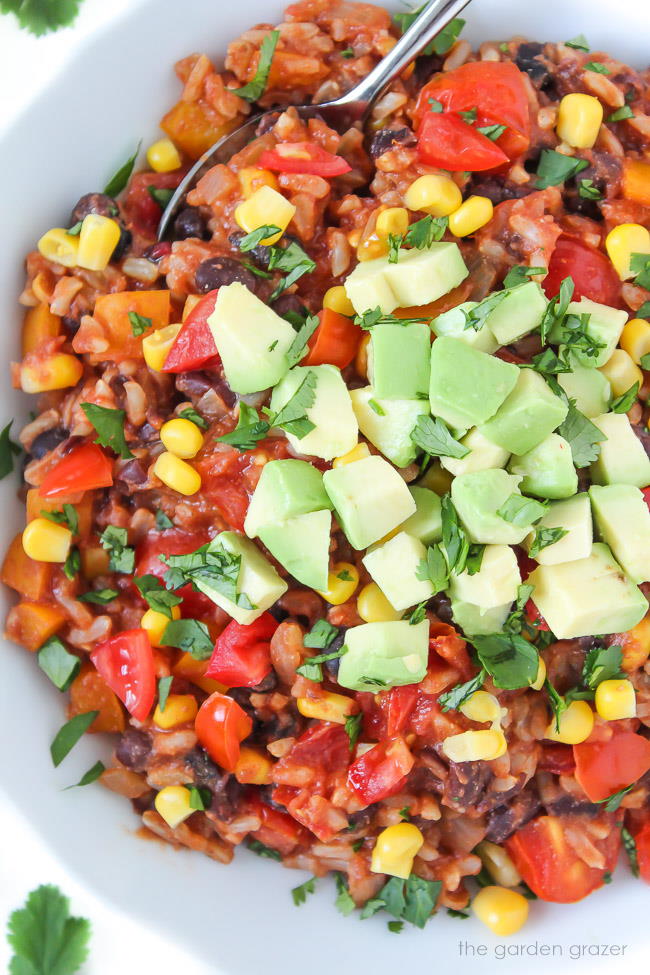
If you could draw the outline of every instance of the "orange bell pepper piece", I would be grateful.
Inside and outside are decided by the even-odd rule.
[[[640,203],[645,206],[650,207],[650,163],[632,159],[624,161],[623,176],[623,184],[622,186],[624,198],[630,200]]]
[[[52,313],[46,303],[42,302],[38,306],[29,309],[26,313],[23,321],[22,338],[22,354],[25,356],[36,351],[46,340],[57,337],[60,333],[61,327],[61,317]]]
[[[179,101],[162,119],[161,127],[179,149],[193,160],[197,159],[216,142],[241,124],[244,117],[237,115],[234,119],[223,121],[218,114],[211,112],[209,108],[198,102]]]
[[[22,533],[19,533],[10,544],[0,571],[0,580],[6,585],[15,590],[28,600],[37,601],[43,598],[49,589],[51,574],[51,564],[33,560],[25,553],[22,542]]]
[[[86,662],[82,666],[79,673],[70,686],[69,717],[95,710],[100,712],[87,731],[91,733],[122,733],[126,726],[124,711],[120,702],[117,697],[90,663]]]
[[[102,326],[102,332],[108,342],[107,350],[97,351],[98,336],[94,322],[82,323],[72,342],[74,350],[78,353],[87,353],[93,363],[108,361],[120,362],[125,359],[142,358],[142,339],[153,331],[169,325],[170,307],[170,292],[166,290],[151,290],[147,291],[129,291],[100,295],[95,304],[92,318]],[[134,336],[129,313],[134,313],[151,321],[151,326],[146,328],[140,335]]]
[[[303,364],[309,366],[314,366],[328,363],[344,369],[354,360],[364,334],[361,328],[355,324],[351,318],[336,312],[331,309],[324,309],[317,314],[320,320],[320,325],[308,340],[309,352]]]
[[[11,609],[7,617],[6,632],[8,638],[24,647],[31,652],[35,652],[51,637],[58,631],[65,621],[65,614],[55,606],[29,601],[21,601]]]

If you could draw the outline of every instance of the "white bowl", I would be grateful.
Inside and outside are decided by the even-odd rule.
[[[576,906],[533,904],[527,928],[509,942],[499,941],[476,921],[451,919],[443,912],[422,931],[405,928],[399,937],[388,932],[381,915],[360,924],[357,917],[344,918],[335,911],[332,881],[320,880],[318,893],[298,909],[293,906],[289,889],[307,878],[242,850],[230,867],[135,836],[138,822],[126,801],[96,786],[65,792],[61,788],[76,780],[108,746],[97,736],[84,740],[60,769],[51,768],[48,745],[63,720],[64,703],[25,650],[3,645],[0,687],[0,802],[15,803],[61,859],[94,890],[171,939],[190,948],[222,975],[254,975],[263,963],[273,975],[351,973],[371,964],[375,975],[394,975],[407,959],[425,971],[461,972],[472,963],[482,971],[518,972],[523,965],[536,973],[595,970],[639,972],[650,954],[650,941],[639,906],[649,904],[648,889],[621,867],[615,882]],[[145,0],[83,47],[5,135],[0,145],[0,184],[3,194],[3,258],[0,268],[0,311],[5,333],[5,362],[17,358],[20,315],[16,302],[23,280],[22,257],[46,228],[62,223],[80,194],[98,189],[142,137],[144,146],[156,136],[157,121],[178,96],[179,87],[170,66],[185,53],[205,50],[219,60],[229,40],[257,22],[277,22],[281,5],[275,0],[246,0],[232,5],[201,0]],[[584,31],[593,45],[639,67],[647,65],[648,29],[643,0],[547,0],[538,4],[493,0],[473,0],[466,35],[473,41],[523,34],[538,40],[562,40]],[[0,486],[5,513],[0,529],[1,548],[23,524],[23,511],[15,495],[16,480],[8,477]],[[0,419],[25,417],[30,406],[12,390],[5,371]],[[498,957],[505,945],[526,952],[523,957]],[[460,939],[473,946],[461,956]],[[3,612],[12,600],[2,592]]]

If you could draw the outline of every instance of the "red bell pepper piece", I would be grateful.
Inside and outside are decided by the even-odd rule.
[[[638,734],[626,731],[618,731],[607,741],[584,742],[573,746],[573,753],[576,766],[575,776],[577,781],[592,802],[599,802],[619,791],[633,784],[650,769],[650,741]]]
[[[402,789],[415,761],[403,738],[398,735],[379,743],[356,760],[349,768],[347,778],[348,786],[353,789],[365,804],[369,805],[393,795]]]
[[[270,641],[279,624],[273,616],[267,612],[249,625],[243,625],[233,620],[228,624],[218,638],[205,675],[211,677],[229,687],[253,687],[259,684],[271,671]]]
[[[283,173],[297,173],[321,176],[325,178],[337,176],[351,171],[351,167],[343,157],[330,153],[314,143],[304,142],[279,143],[272,149],[263,151],[258,162],[259,167]]]
[[[113,482],[112,469],[113,463],[98,445],[91,443],[86,443],[74,448],[57,463],[46,475],[39,488],[39,493],[42,498],[57,498],[84,491],[112,486]]]
[[[355,359],[364,332],[348,317],[329,309],[324,309],[318,313],[320,324],[308,341],[309,352],[302,365],[313,366],[325,364],[332,364],[341,369],[345,368]]]
[[[214,339],[207,320],[214,310],[218,289],[207,293],[195,306],[187,317],[168,354],[162,372],[180,373],[203,368],[214,368],[220,361]]]
[[[216,691],[202,703],[195,720],[195,729],[199,742],[215,762],[228,772],[233,772],[239,758],[241,742],[251,733],[253,725],[252,720],[246,712],[231,698]]]
[[[428,164],[454,172],[459,171],[477,172],[496,168],[508,162],[508,157],[496,144],[465,121],[458,115],[451,113],[437,113],[429,112],[423,119],[418,132],[418,153],[421,160]]]
[[[149,637],[146,631],[138,628],[120,633],[99,644],[91,654],[91,659],[101,677],[124,704],[131,715],[139,721],[145,721],[153,705],[156,688],[153,654]]]

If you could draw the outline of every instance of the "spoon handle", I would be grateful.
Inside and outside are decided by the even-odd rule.
[[[388,86],[446,25],[468,4],[471,0],[432,0],[389,52],[358,85],[337,100],[337,104],[344,105],[353,111],[358,119],[364,119],[372,105]]]

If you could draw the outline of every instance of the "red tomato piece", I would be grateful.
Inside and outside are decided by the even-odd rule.
[[[310,727],[296,742],[286,757],[290,763],[318,768],[328,771],[333,771],[347,767],[349,759],[349,739],[342,725],[323,722],[319,722]]]
[[[388,737],[392,737],[402,732],[406,726],[418,700],[418,685],[412,684],[392,688],[389,692],[380,694],[380,706],[384,712],[386,723],[386,729],[385,733]]]
[[[308,366],[313,366],[325,364],[332,364],[343,370],[355,359],[364,332],[348,317],[329,309],[325,309],[318,313],[320,324],[308,341],[309,352],[302,364]]]
[[[636,846],[640,876],[647,882],[650,883],[650,820],[648,820],[634,837]]]
[[[151,195],[149,188],[160,190],[176,189],[185,174],[184,169],[166,173],[145,172],[137,174],[131,178],[123,204],[123,211],[130,229],[146,237],[155,237],[163,208]]]
[[[348,769],[347,783],[367,806],[397,793],[404,786],[407,776],[414,764],[414,758],[402,737],[396,736],[379,743],[356,760]]]
[[[194,307],[183,324],[166,358],[162,371],[170,373],[181,373],[207,367],[211,368],[217,365],[220,361],[214,339],[207,320],[214,310],[218,289],[207,293]]]
[[[441,622],[432,622],[430,626],[430,635],[429,646],[430,652],[434,653],[460,672],[464,681],[472,676],[474,668],[467,649],[467,644],[454,627],[449,624]]]
[[[272,149],[263,151],[259,159],[258,165],[263,168],[284,173],[297,173],[321,176],[325,178],[337,176],[351,171],[351,167],[343,157],[331,153],[311,142],[291,142],[289,143],[279,143]]]
[[[650,487],[645,487],[642,491],[644,497],[644,501],[650,510]]]
[[[99,644],[91,654],[91,659],[98,672],[112,691],[118,696],[132,716],[140,721],[145,721],[153,705],[156,689],[156,684],[153,654],[149,637],[145,629],[133,629],[118,634]]]
[[[161,560],[160,555],[179,555],[192,553],[211,540],[206,531],[189,532],[178,529],[170,529],[160,532],[151,532],[136,548],[136,574],[139,576],[151,574],[162,580],[168,568]],[[183,598],[182,611],[188,617],[210,615],[214,612],[214,605],[210,599],[202,593],[193,590],[189,583],[176,593]]]
[[[559,743],[555,744],[550,744],[544,743],[541,747],[541,756],[537,766],[538,770],[550,772],[557,775],[570,775],[574,773],[575,769],[575,763],[571,746]]]
[[[248,803],[260,818],[262,824],[259,830],[252,832],[252,836],[273,849],[277,849],[284,855],[291,853],[297,845],[310,843],[310,837],[308,832],[288,814],[274,808],[261,801],[258,795],[252,794],[248,799]]]
[[[457,115],[452,113],[430,113],[423,118],[418,133],[418,152],[420,159],[429,165],[438,167],[451,171],[466,171],[473,172],[493,169],[508,162],[508,157],[497,145]]]
[[[575,778],[592,802],[598,802],[633,784],[650,769],[650,741],[636,733],[616,730],[609,740],[601,742],[585,742],[572,746],[576,768]]]
[[[584,898],[604,883],[605,873],[614,871],[620,847],[620,832],[614,825],[605,838],[594,843],[605,857],[605,866],[601,869],[590,867],[578,856],[568,842],[564,830],[565,817],[544,815],[533,820],[505,841],[505,846],[523,879],[535,894],[543,900],[559,903],[574,903]]]
[[[557,295],[563,279],[569,276],[573,279],[574,285],[573,300],[577,301],[584,297],[597,302],[612,306],[618,306],[620,302],[620,291],[621,283],[608,258],[601,252],[577,240],[564,235],[558,238],[550,260],[547,275],[542,283],[543,292],[549,299]]]
[[[550,628],[531,599],[529,599],[525,606],[525,615],[531,625],[541,631],[550,632]]]
[[[227,625],[218,638],[205,675],[230,687],[253,687],[259,684],[271,671],[270,641],[279,624],[268,611],[251,624],[242,625],[233,620]]]
[[[239,758],[241,742],[251,733],[253,725],[252,719],[233,699],[216,691],[202,703],[195,720],[195,729],[199,742],[213,760],[226,771],[233,772]]]
[[[41,498],[58,498],[83,491],[113,486],[112,470],[114,464],[97,444],[87,443],[74,448],[49,470],[39,488]]]

